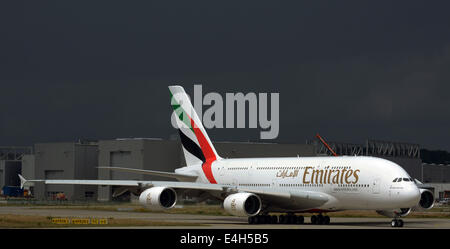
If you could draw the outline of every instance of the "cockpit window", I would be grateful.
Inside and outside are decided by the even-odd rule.
[[[414,179],[412,178],[396,178],[392,181],[395,182],[402,182],[402,180],[406,182],[411,182],[409,181],[414,182]]]

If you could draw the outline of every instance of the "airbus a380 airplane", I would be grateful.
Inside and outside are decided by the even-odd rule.
[[[293,224],[300,224],[304,222],[304,217],[295,214],[307,212],[318,214],[311,217],[311,224],[330,224],[330,218],[324,214],[335,211],[346,210],[374,210],[383,215],[393,218],[391,225],[394,227],[403,226],[403,221],[399,218],[407,215],[413,209],[428,209],[433,206],[434,198],[432,191],[420,188],[402,167],[390,161],[378,158],[362,156],[267,158],[225,159],[218,155],[182,86],[169,86],[172,102],[187,166],[175,170],[175,173],[115,167],[99,167],[105,169],[176,178],[178,181],[101,180],[27,180],[20,176],[22,186],[27,182],[43,182],[47,184],[70,184],[122,186],[139,195],[139,203],[150,209],[170,209],[177,203],[177,197],[183,195],[196,197],[200,199],[214,198],[223,200],[224,209],[235,216],[247,216],[250,224],[272,223]],[[269,216],[271,212],[281,212],[287,215]]]

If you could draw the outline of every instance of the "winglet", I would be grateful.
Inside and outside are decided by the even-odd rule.
[[[20,185],[21,189],[23,189],[25,184],[27,181],[21,174],[18,174],[20,181]]]

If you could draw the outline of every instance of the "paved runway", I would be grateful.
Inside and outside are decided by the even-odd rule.
[[[48,208],[4,206],[0,208],[0,214],[36,215],[37,216],[95,218],[121,218],[144,219],[154,221],[162,221],[183,222],[204,224],[208,226],[183,226],[133,227],[134,228],[149,228],[166,229],[181,228],[194,229],[198,228],[205,229],[292,229],[393,229],[390,225],[391,218],[347,218],[331,217],[331,225],[315,225],[309,224],[309,217],[305,217],[305,224],[301,225],[285,225],[279,224],[275,225],[271,224],[261,225],[249,225],[246,218],[229,216],[194,215],[182,214],[172,214],[141,212],[119,211],[80,210],[58,208],[54,209]],[[410,218],[403,218],[405,224],[403,228],[422,228],[450,229],[450,219],[416,218]]]

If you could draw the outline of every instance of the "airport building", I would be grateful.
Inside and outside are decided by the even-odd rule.
[[[103,140],[92,142],[84,141],[61,143],[41,143],[35,144],[34,148],[26,147],[14,152],[11,148],[0,150],[0,186],[19,186],[20,182],[17,176],[18,172],[28,179],[85,179],[158,180],[174,180],[168,178],[106,170],[97,167],[102,166],[123,167],[173,172],[177,168],[185,165],[182,147],[179,141],[175,139],[167,140],[156,138],[128,138],[124,139]],[[362,155],[381,157],[399,164],[413,177],[421,181],[434,190],[436,198],[448,198],[450,194],[450,165],[442,164],[423,163],[420,154],[420,145],[404,143],[374,140],[367,140],[365,144],[355,144],[336,142],[328,142],[330,148],[339,155],[345,155],[349,156]],[[214,145],[218,153],[224,158],[263,157],[293,157],[331,155],[330,150],[317,139],[303,144],[288,144],[241,142],[215,142]],[[28,188],[36,199],[61,199],[86,201],[93,200],[104,201],[127,200],[133,197],[127,189],[108,186],[43,185],[39,182]]]
[[[122,167],[140,169],[147,169],[172,172],[181,165],[180,145],[177,141],[157,139],[155,138],[136,138],[134,139],[120,139],[99,141],[98,146],[99,153],[98,162],[98,166],[118,167]],[[125,179],[132,180],[169,180],[160,177],[138,174],[98,169],[98,179],[105,180],[121,180]],[[107,186],[98,186],[98,200],[103,201],[111,201],[113,197],[126,190],[119,187]],[[117,197],[122,199],[124,195]]]
[[[8,147],[0,147],[0,190],[3,195],[14,196],[23,196],[23,191],[19,188],[20,184],[20,181],[17,175],[21,174],[27,177],[34,178],[34,158],[33,151],[32,147],[19,147],[12,146]]]
[[[68,142],[66,143],[43,143],[35,144],[35,169],[34,171],[35,179],[98,179],[97,171],[98,163],[98,147],[97,143]],[[52,200],[57,199],[84,200],[95,200],[97,195],[97,186],[67,185],[46,185],[42,183],[35,183],[34,196],[38,199],[48,199]]]

